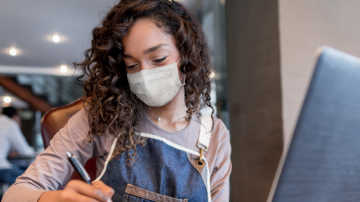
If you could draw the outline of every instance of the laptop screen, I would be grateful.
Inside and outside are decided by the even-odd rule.
[[[282,202],[299,202],[360,201],[360,59],[328,47],[323,47],[318,59],[313,75],[298,121],[290,146],[286,149],[278,169],[278,173],[273,184],[272,190],[267,201]]]

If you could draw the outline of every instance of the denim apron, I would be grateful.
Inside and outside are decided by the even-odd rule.
[[[211,202],[210,185],[210,174],[208,164],[206,160],[203,156],[203,152],[207,151],[211,137],[212,121],[211,116],[203,115],[201,118],[201,125],[197,145],[201,152],[194,151],[176,144],[164,138],[151,134],[141,133],[142,136],[147,138],[145,146],[137,146],[137,156],[136,161],[132,167],[127,165],[128,153],[124,153],[117,159],[110,160],[116,144],[117,138],[113,142],[109,155],[104,165],[104,169],[100,175],[96,180],[101,180],[106,184],[114,189],[115,193],[112,199],[115,202],[149,202],[153,201],[176,202]]]

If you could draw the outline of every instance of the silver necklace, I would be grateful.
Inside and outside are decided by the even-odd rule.
[[[159,115],[158,118],[154,118],[156,117],[154,116],[152,110],[151,112],[151,117],[156,119],[157,121],[161,122],[162,119],[161,119]]]
[[[157,117],[159,118],[155,119],[160,122],[162,121],[160,120],[162,120],[160,116]],[[184,117],[179,118],[179,120],[186,117],[187,116],[182,116]],[[151,116],[154,118],[155,118],[153,115]],[[151,114],[153,114],[152,112]]]
[[[157,117],[159,118],[154,118],[157,116],[154,116],[153,112],[150,107],[149,109],[151,113],[151,117],[156,119],[157,121],[161,122],[162,120],[160,116]],[[186,117],[186,115],[178,119],[180,120],[181,120],[181,119]]]

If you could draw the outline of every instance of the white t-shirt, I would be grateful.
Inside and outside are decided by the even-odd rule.
[[[0,115],[0,169],[7,169],[11,168],[11,164],[8,162],[7,157],[10,151],[11,150],[15,150],[21,155],[30,155],[34,153],[34,149],[28,145],[25,138],[22,133],[19,126],[15,121],[4,115]]]

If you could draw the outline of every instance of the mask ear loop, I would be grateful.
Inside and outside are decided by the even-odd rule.
[[[185,86],[186,85],[185,81],[186,79],[186,75],[184,75],[184,83],[182,83],[182,86]]]
[[[182,86],[185,86],[187,84],[185,82],[186,78],[186,74],[184,77],[184,83],[182,83]],[[178,64],[181,59],[181,56],[178,61],[178,62],[175,63]]]

